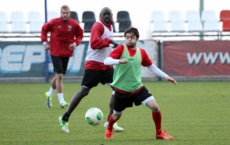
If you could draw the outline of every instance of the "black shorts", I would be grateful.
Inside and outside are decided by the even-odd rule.
[[[114,106],[114,110],[118,112],[121,112],[126,109],[124,108],[132,107],[133,105],[133,103],[137,106],[141,104],[141,102],[150,97],[151,96],[153,95],[148,91],[146,87],[143,87],[140,91],[135,94],[126,94],[115,91]]]
[[[100,83],[104,85],[104,84],[108,83],[112,83],[113,79],[113,77],[114,69],[112,68],[110,69],[109,69],[105,71],[89,70],[85,70],[83,78],[81,85],[84,86],[88,87],[90,89],[93,87],[97,86]]]
[[[52,56],[51,54],[51,57],[54,69],[53,69],[55,73],[60,73],[65,74],[67,69],[69,58],[70,57],[66,57]]]

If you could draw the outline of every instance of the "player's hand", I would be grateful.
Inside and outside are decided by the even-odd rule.
[[[50,45],[49,44],[45,44],[44,47],[46,50],[50,50]]]
[[[75,48],[75,47],[74,43],[73,43],[69,45],[69,49],[72,50],[76,49]]]
[[[167,80],[171,82],[176,86],[177,86],[177,81],[172,78],[173,77],[168,76],[167,79]]]
[[[119,64],[125,64],[129,62],[125,59],[119,59]]]

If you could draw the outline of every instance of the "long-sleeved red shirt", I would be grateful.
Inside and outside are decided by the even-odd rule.
[[[102,49],[106,47],[108,47],[111,42],[112,41],[108,38],[102,39],[101,36],[102,36],[104,32],[104,28],[102,24],[98,22],[95,22],[91,29],[90,42],[92,49]],[[104,65],[104,63],[99,62],[91,60],[85,62],[85,69],[87,70],[92,69],[90,70],[95,70],[102,71],[113,68],[113,66],[108,66]],[[106,24],[100,17],[100,20],[108,29],[112,31],[112,21],[111,24]]]
[[[76,20],[70,18],[66,21],[62,21],[64,20],[60,17],[59,18],[55,18],[43,25],[41,32],[41,37],[40,37],[42,42],[47,42],[47,35],[50,31],[50,47],[51,47],[50,51],[50,55],[65,57],[69,57],[73,55],[73,50],[69,50],[69,45],[75,42],[77,46],[78,45],[80,44],[83,38],[83,30],[80,26]]]

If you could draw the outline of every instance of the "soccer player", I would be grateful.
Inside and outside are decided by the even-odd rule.
[[[112,65],[110,66],[104,65],[104,60],[109,54],[113,49],[113,47],[118,45],[113,39],[113,30],[112,23],[113,25],[112,16],[112,12],[110,8],[106,7],[101,10],[100,15],[100,21],[99,21],[95,23],[94,24],[91,29],[90,42],[87,53],[85,63],[85,70],[83,78],[81,85],[82,86],[80,90],[73,96],[69,105],[66,111],[63,115],[59,117],[59,121],[62,129],[63,131],[68,133],[69,131],[68,124],[69,118],[71,114],[78,105],[83,98],[89,94],[90,90],[94,87],[95,87],[100,83],[104,85],[105,84],[111,84],[113,80],[113,74],[114,70]],[[112,115],[113,110],[113,106],[114,94],[113,92],[110,101],[109,105],[110,107],[110,111],[108,117],[108,119],[111,113]],[[124,129],[120,127],[116,124],[113,125],[115,131],[123,131]],[[107,123],[105,123],[105,127],[107,127]]]
[[[169,135],[164,131],[162,131],[161,125],[162,117],[161,112],[157,103],[154,97],[142,83],[141,78],[141,65],[149,68],[149,70],[157,75],[166,79],[171,82],[175,85],[178,83],[171,77],[166,74],[154,65],[147,54],[145,50],[136,46],[136,44],[139,38],[139,31],[135,28],[132,27],[127,29],[124,33],[125,41],[126,39],[126,44],[117,46],[104,61],[104,65],[116,65],[114,72],[113,83],[110,85],[115,88],[114,109],[113,114],[109,118],[109,122],[104,137],[107,139],[113,139],[113,125],[121,116],[123,111],[128,107],[132,107],[133,103],[137,106],[143,104],[150,108],[152,112],[152,118],[155,124],[156,132],[156,139],[172,140],[174,138]]]
[[[67,5],[63,5],[61,8],[61,12],[60,13],[61,17],[55,18],[43,25],[41,32],[41,40],[46,50],[50,50],[50,54],[52,61],[54,69],[55,75],[51,82],[51,85],[49,91],[45,93],[46,97],[46,103],[49,108],[52,107],[52,97],[55,90],[57,90],[57,94],[61,108],[63,108],[69,104],[64,100],[63,89],[63,85],[62,81],[63,79],[63,75],[64,73],[65,75],[68,64],[69,59],[73,54],[75,47],[79,45],[81,43],[83,36],[83,30],[80,26],[76,20],[70,18],[70,9]],[[51,32],[50,39],[50,43],[48,43],[47,38],[47,33]]]

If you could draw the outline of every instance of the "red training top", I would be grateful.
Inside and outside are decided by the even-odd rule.
[[[41,37],[40,37],[42,42],[47,42],[47,33],[49,32],[51,33],[50,40],[50,47],[51,47],[50,51],[50,55],[65,57],[69,57],[73,55],[73,50],[69,50],[69,46],[70,44],[75,42],[77,46],[80,44],[83,38],[83,30],[80,26],[76,20],[70,18],[66,21],[62,21],[64,20],[60,17],[59,18],[55,18],[43,25],[41,32]]]

